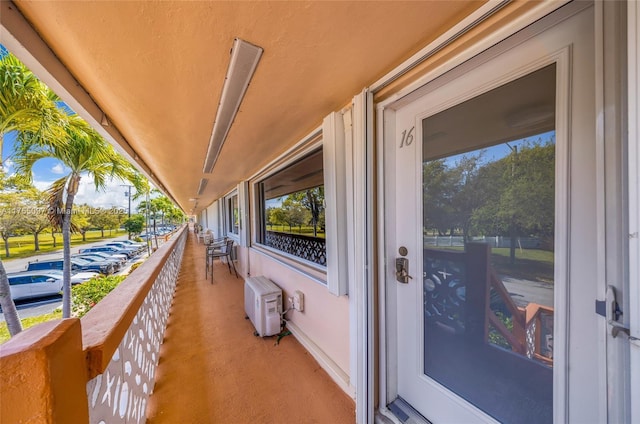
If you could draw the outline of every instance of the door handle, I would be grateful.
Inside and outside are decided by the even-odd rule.
[[[625,333],[629,340],[638,340],[638,338],[631,336],[630,329],[626,327],[621,323],[619,321],[621,315],[623,315],[622,310],[621,310],[617,301],[616,290],[614,286],[610,285],[607,288],[605,305],[608,307],[606,312],[607,316],[607,321],[611,328],[611,334],[614,339],[621,333]]]
[[[412,279],[408,272],[409,262],[407,258],[403,257],[398,257],[400,258],[396,258],[396,280],[401,283],[405,284],[409,284],[409,279]]]

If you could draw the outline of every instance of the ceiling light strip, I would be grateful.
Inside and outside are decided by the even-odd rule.
[[[204,178],[203,177],[200,181],[199,187],[197,193],[198,195],[202,195],[208,183],[208,179]]]
[[[261,48],[236,37],[233,44],[230,61],[222,91],[203,169],[203,173],[211,173],[220,153],[225,140],[232,125],[241,103],[263,52]]]

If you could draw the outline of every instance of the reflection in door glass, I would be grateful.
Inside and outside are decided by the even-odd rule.
[[[554,288],[555,150],[555,66],[552,65],[423,120],[423,232],[424,374],[502,422],[521,423],[552,422],[553,396]]]

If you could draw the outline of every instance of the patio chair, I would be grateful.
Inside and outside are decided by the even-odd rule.
[[[213,244],[207,247],[206,257],[207,273],[210,268],[211,276],[211,283],[213,283],[213,265],[215,258],[225,258],[229,269],[230,274],[232,274],[232,269],[238,279],[239,277],[235,265],[231,256],[233,248],[234,242],[232,239],[227,239],[223,245],[218,244],[217,246]]]
[[[210,253],[213,253],[213,251],[220,251],[225,245],[229,237],[224,237],[216,239],[210,238],[204,242],[205,247],[205,276],[209,271],[210,262],[212,266],[212,261],[210,261]]]

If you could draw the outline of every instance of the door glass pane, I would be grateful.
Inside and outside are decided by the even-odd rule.
[[[500,421],[514,423],[537,423],[552,422],[553,379],[555,160],[555,65],[551,65],[423,120],[423,232],[424,374]]]

